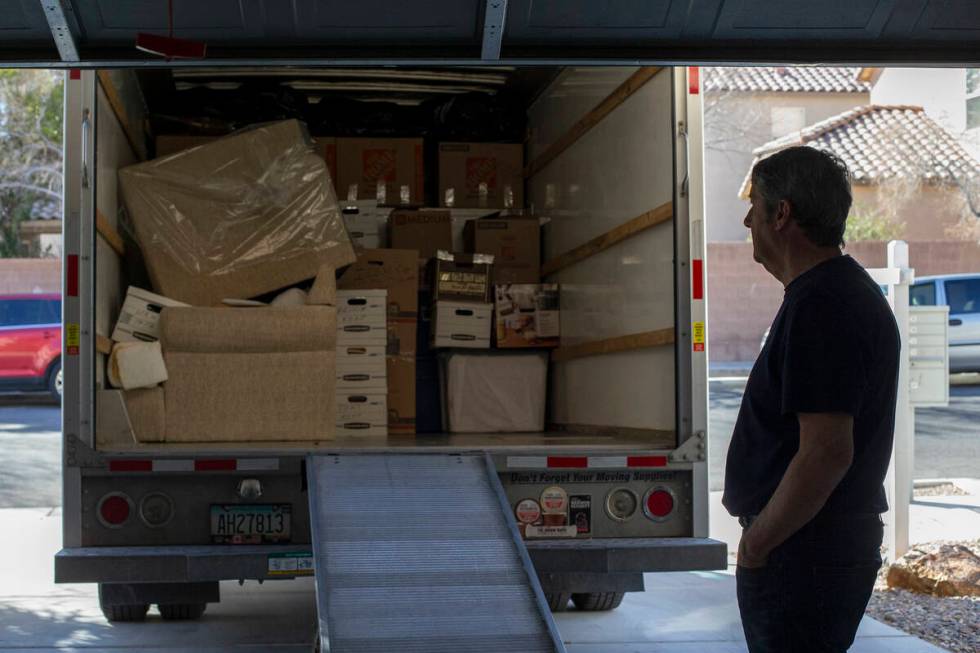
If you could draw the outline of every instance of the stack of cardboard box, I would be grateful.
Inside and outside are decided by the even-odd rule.
[[[337,435],[358,435],[387,436],[387,372],[384,355],[387,339],[387,291],[382,289],[366,290],[337,290],[337,356],[336,387]]]

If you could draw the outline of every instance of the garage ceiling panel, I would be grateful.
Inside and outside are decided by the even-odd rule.
[[[638,40],[671,39],[678,37],[684,29],[689,0],[650,0],[646,2],[625,2],[617,0],[511,0],[505,32],[505,43],[531,44],[536,43],[553,44],[570,42],[607,43],[615,41],[633,44]]]
[[[713,33],[714,37],[724,39],[774,39],[787,40],[810,39],[838,39],[859,38],[874,39],[883,29],[896,4],[896,0],[821,0],[819,12],[812,0],[782,0],[777,4],[764,0],[730,0],[724,3]]]
[[[173,0],[174,36],[189,39],[239,42],[250,39],[261,39],[265,33],[263,18],[265,12],[263,0]],[[166,0],[99,0],[90,2],[75,2],[75,9],[81,24],[82,37],[79,44],[93,43],[108,44],[123,42],[133,44],[137,32],[168,34],[168,4]]]
[[[0,48],[12,42],[50,42],[52,37],[39,2],[35,0],[0,0]]]
[[[428,0],[392,2],[388,0],[293,0],[297,36],[301,39],[340,42],[374,41],[385,40],[399,43],[428,42],[432,44],[449,41],[475,42],[482,21],[481,4],[475,1],[447,0]]]

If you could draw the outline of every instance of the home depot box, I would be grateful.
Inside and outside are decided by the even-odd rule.
[[[491,301],[492,289],[493,257],[482,254],[466,254],[452,253],[440,250],[430,264],[433,294],[436,300],[448,300],[487,303]]]
[[[496,344],[498,348],[556,347],[560,344],[559,288],[557,284],[513,284],[495,286],[495,312],[494,316]]]
[[[292,119],[249,129],[179,153],[123,168],[118,173],[121,191],[156,292],[178,301],[201,306],[215,305],[227,298],[250,298],[313,278],[323,263],[339,268],[356,260],[323,159],[313,154],[304,125]]]
[[[414,356],[387,356],[387,370],[388,392],[387,396],[388,418],[388,432],[393,435],[410,435],[416,433],[416,361]]]
[[[356,186],[355,196],[359,199],[376,199],[382,204],[396,205],[409,204],[420,205],[424,196],[423,179],[423,140],[414,138],[337,138],[337,186],[339,195],[344,198],[351,198],[351,186]]]
[[[437,348],[448,348],[455,347],[479,349],[490,349],[493,305],[467,302],[460,302],[437,300],[434,305],[433,332],[433,346]]]
[[[523,207],[523,144],[473,143],[441,143],[439,147],[439,200],[441,206],[465,208],[502,208]]]
[[[221,136],[182,135],[161,135],[156,138],[156,156],[160,157],[172,154],[200,145],[209,144]],[[312,138],[314,152],[323,159],[327,165],[331,180],[336,192],[337,168],[336,139],[332,137],[318,136]]]
[[[511,217],[472,220],[467,223],[464,230],[467,252],[494,255],[494,283],[499,284],[536,283],[540,282],[540,224],[537,218]]]
[[[383,289],[387,291],[387,354],[392,355],[411,355],[415,354],[416,324],[418,317],[418,291],[419,283],[418,254],[417,250],[385,249],[375,249],[359,252],[357,261],[347,268],[338,281],[338,288],[345,290]]]
[[[390,246],[394,249],[406,249],[417,250],[419,259],[427,260],[435,256],[438,250],[452,251],[452,222],[451,213],[446,210],[394,210],[389,218]]]

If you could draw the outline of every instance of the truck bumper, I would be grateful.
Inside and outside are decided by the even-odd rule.
[[[193,582],[250,579],[284,579],[307,574],[270,573],[270,559],[293,553],[311,553],[310,545],[196,545],[192,546],[95,547],[66,548],[55,555],[55,582],[60,583],[126,583]],[[708,570],[723,569],[727,567],[727,546],[722,542],[705,538],[671,538],[667,539],[610,539],[567,541],[547,540],[527,542],[527,547],[538,574],[630,574],[650,572]]]

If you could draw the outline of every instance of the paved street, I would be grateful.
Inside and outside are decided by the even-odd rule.
[[[60,410],[55,404],[43,399],[15,397],[1,397],[0,402],[0,508],[49,507],[61,505],[61,474],[60,457],[61,447],[60,424]]]
[[[980,470],[980,384],[950,387],[950,405],[945,408],[917,409],[916,414],[915,463],[914,479],[936,478],[979,477]],[[709,454],[711,490],[722,490],[725,458],[744,389],[744,380],[710,381],[710,401]]]

